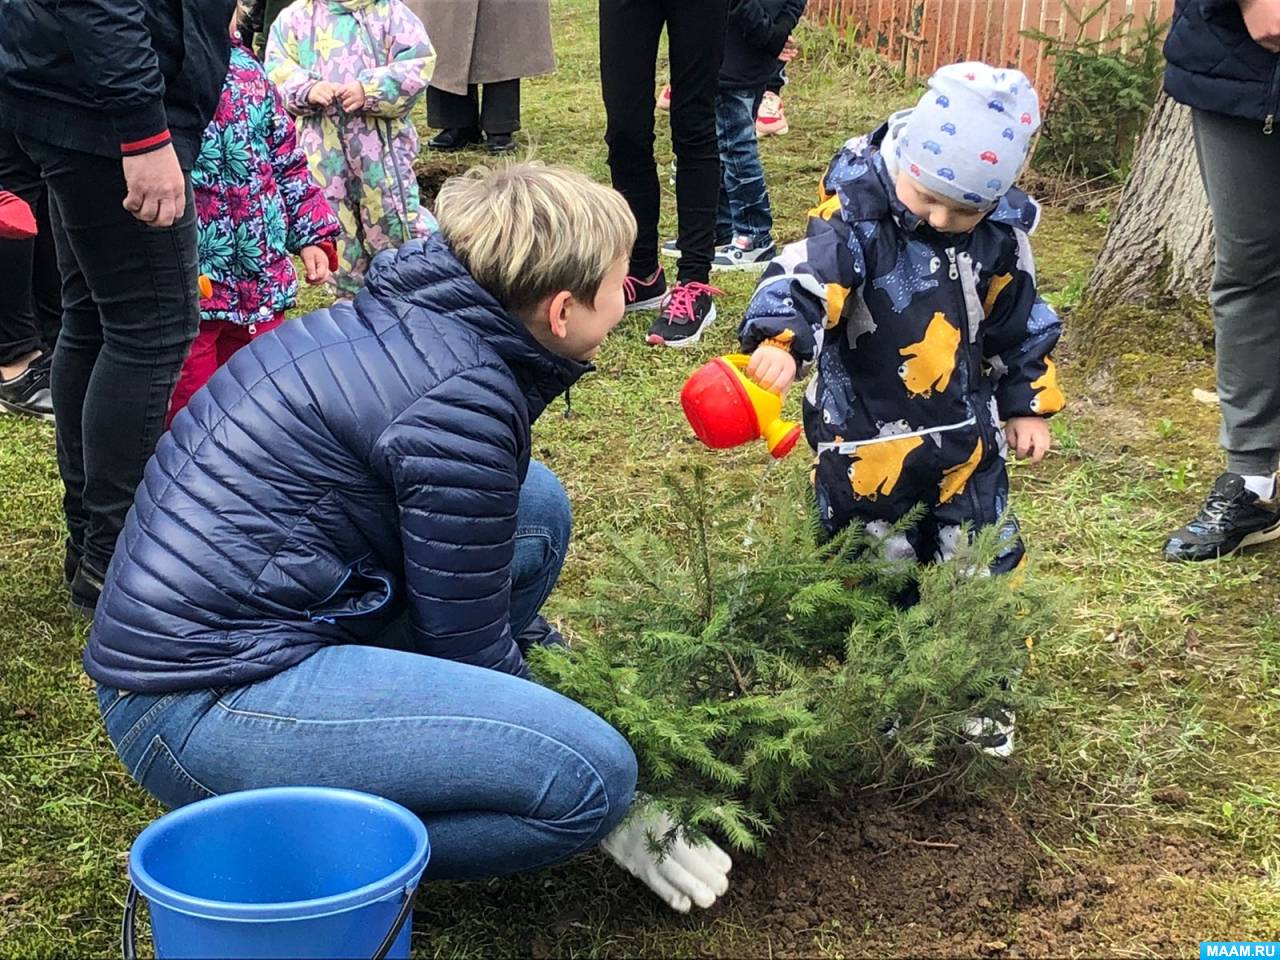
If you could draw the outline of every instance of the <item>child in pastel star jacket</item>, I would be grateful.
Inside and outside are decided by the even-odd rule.
[[[433,216],[421,206],[419,188],[413,166],[419,151],[418,134],[408,115],[422,97],[434,70],[436,57],[423,24],[401,0],[295,0],[271,26],[264,60],[272,80],[280,87],[289,110],[298,118],[298,136],[316,177],[342,225],[334,287],[340,296],[353,297],[360,289],[369,262],[377,253],[429,235],[436,225]]]
[[[804,420],[807,437],[816,451],[815,484],[821,523],[832,533],[857,520],[879,537],[919,503],[926,509],[920,523],[885,544],[889,556],[932,562],[951,558],[964,523],[974,531],[1003,522],[1002,546],[992,572],[1008,572],[1022,561],[1023,547],[1007,503],[1006,450],[1038,462],[1051,446],[1046,419],[1064,405],[1050,353],[1061,332],[1060,320],[1038,296],[1029,237],[1039,218],[1039,206],[1012,185],[1025,164],[1039,120],[1038,98],[1025,75],[966,62],[940,69],[916,109],[897,114],[873,134],[848,141],[829,165],[804,240],[788,246],[763,275],[740,329],[742,346],[753,357],[747,373],[763,386],[782,393],[801,369],[818,368],[805,393]]]

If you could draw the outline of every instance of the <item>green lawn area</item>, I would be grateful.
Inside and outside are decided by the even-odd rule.
[[[1280,937],[1280,549],[1264,549],[1209,566],[1172,566],[1158,558],[1162,535],[1185,520],[1219,469],[1215,410],[1192,401],[1192,387],[1213,387],[1212,356],[1199,318],[1150,312],[1100,330],[1106,361],[1063,358],[1070,409],[1053,422],[1057,451],[1039,468],[1014,467],[1014,503],[1039,572],[1077,592],[1073,617],[1033,661],[1054,691],[1050,707],[1020,723],[1018,762],[981,797],[901,810],[883,796],[807,802],[775,835],[763,862],[739,862],[731,895],[711,913],[677,918],[598,855],[522,879],[433,886],[418,902],[416,956],[698,955],[702,956],[1057,955],[1151,956],[1194,953],[1199,939]],[[132,839],[161,810],[125,775],[105,737],[79,660],[86,632],[68,616],[61,581],[60,492],[49,425],[2,416],[0,439],[0,957],[113,956],[125,889],[125,858]],[[606,545],[605,528],[660,527],[671,518],[656,490],[663,471],[687,459],[709,463],[726,481],[760,472],[764,451],[753,448],[712,455],[694,441],[679,409],[678,388],[695,365],[729,350],[753,280],[729,275],[717,324],[695,349],[655,351],[642,344],[648,315],[624,319],[598,358],[598,371],[574,391],[574,417],[553,404],[535,429],[534,453],[561,476],[576,510],[576,538],[552,609],[582,592]],[[806,28],[785,100],[792,133],[761,144],[781,240],[799,236],[820,174],[838,145],[914,99],[912,86],[821,28]],[[607,182],[593,0],[555,0],[558,73],[526,84],[523,136],[536,159],[571,164]],[[1102,242],[1101,217],[1049,208],[1035,242],[1044,289],[1071,306]],[[674,199],[664,177],[664,236],[674,235]],[[671,157],[666,119],[658,117],[660,162]],[[808,461],[797,455],[782,469],[805,470]]]

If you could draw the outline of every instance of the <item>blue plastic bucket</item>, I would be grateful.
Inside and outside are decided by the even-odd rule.
[[[123,955],[133,957],[133,914],[138,892],[149,900],[155,951],[160,958],[334,958],[409,957],[413,895],[429,858],[428,832],[415,814],[388,800],[356,791],[313,787],[288,787],[243,791],[208,799],[174,810],[148,826],[133,844],[129,859],[130,889],[122,932]]]

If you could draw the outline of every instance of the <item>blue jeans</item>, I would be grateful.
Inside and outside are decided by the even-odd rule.
[[[301,663],[266,680],[246,686],[157,695],[136,694],[99,686],[98,697],[108,734],[132,777],[165,806],[175,807],[226,792],[277,785],[319,785],[359,789],[390,798],[418,813],[427,825],[433,848],[427,878],[448,879],[493,876],[543,867],[595,846],[624,817],[637,780],[634,753],[619,733],[589,710],[539,685],[498,672],[382,646],[326,646]],[[532,619],[554,585],[569,539],[569,506],[563,490],[551,471],[534,462],[520,496],[513,576],[512,627],[518,632]]]
[[[717,94],[716,116],[722,176],[717,223],[717,245],[728,243],[736,236],[749,236],[754,247],[769,247],[773,242],[772,235],[773,219],[762,165],[759,156],[755,122],[764,89],[722,89]]]

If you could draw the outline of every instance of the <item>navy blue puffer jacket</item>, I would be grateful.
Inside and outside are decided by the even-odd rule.
[[[328,644],[368,642],[405,612],[417,651],[521,675],[526,668],[509,629],[510,573],[519,489],[528,468],[531,421],[590,366],[551,355],[473,279],[441,239],[433,237],[378,256],[367,276],[367,288],[353,301],[291,321],[237,353],[177,419],[149,462],[109,571],[83,662],[92,679],[122,689],[154,693],[247,684],[276,674]]]
[[[1197,109],[1261,122],[1271,133],[1280,110],[1280,55],[1272,53],[1254,41],[1248,33],[1237,0],[1178,0],[1165,47],[1166,60],[1165,89],[1175,100]]]

